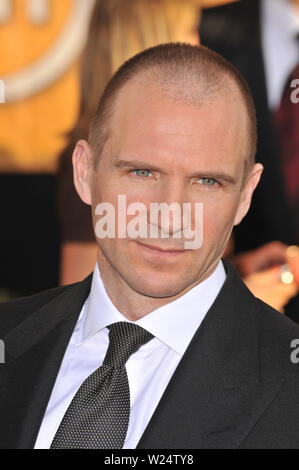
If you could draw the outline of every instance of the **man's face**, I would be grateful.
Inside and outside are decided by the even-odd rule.
[[[149,208],[151,203],[192,203],[203,203],[203,245],[197,249],[184,249],[184,239],[172,239],[172,227],[170,223],[170,238],[147,239],[117,238],[97,239],[99,250],[98,262],[104,259],[117,276],[121,277],[131,289],[146,296],[155,297],[169,297],[182,293],[203,280],[214,270],[226,246],[234,223],[238,223],[247,210],[245,193],[249,199],[255,186],[242,188],[245,150],[247,139],[247,122],[243,104],[240,99],[222,94],[208,101],[199,108],[170,101],[157,86],[133,82],[126,84],[119,97],[112,127],[112,133],[100,161],[97,171],[92,171],[91,184],[91,197],[94,227],[99,218],[95,213],[96,206],[103,202],[111,203],[117,211],[118,194],[126,195],[127,205],[133,202],[141,202],[146,206],[150,225]],[[194,228],[195,221],[193,216],[192,223]],[[133,217],[128,215],[127,221]]]

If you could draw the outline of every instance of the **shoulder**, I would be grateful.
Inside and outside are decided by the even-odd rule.
[[[261,369],[266,379],[269,371],[277,376],[282,376],[289,375],[296,376],[299,381],[299,325],[284,315],[274,309],[260,300],[255,298],[256,309],[258,314],[259,328],[259,335],[258,340],[259,352],[261,363]]]
[[[29,296],[16,299],[6,302],[0,304],[0,337],[2,337],[9,331],[22,322],[33,313],[60,296],[70,291],[81,283],[69,284],[71,285],[57,287]]]
[[[217,315],[222,314],[222,333],[226,330],[229,336],[234,338],[234,343],[238,345],[237,349],[242,356],[256,360],[258,364],[260,378],[263,382],[278,377],[284,377],[290,374],[299,378],[299,362],[294,361],[295,349],[299,347],[299,325],[254,296],[240,277],[235,268],[229,261],[223,260],[227,275],[226,282],[219,297],[216,311]],[[226,311],[225,315],[221,313],[222,309]]]
[[[290,319],[267,304],[255,297],[254,297],[257,309],[259,310],[261,330],[267,335],[269,340],[270,340],[272,336],[275,341],[280,337],[284,337],[286,335],[299,335],[299,325]]]

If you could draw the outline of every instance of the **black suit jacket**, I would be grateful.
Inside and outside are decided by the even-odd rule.
[[[224,260],[227,278],[218,296],[192,340],[171,379],[139,443],[138,448],[160,449],[247,448],[299,448],[299,365],[291,361],[291,341],[299,337],[299,327],[294,323],[255,298],[243,283],[231,264]],[[0,338],[4,339],[6,347],[6,363],[0,366],[0,448],[33,448],[64,354],[84,302],[89,294],[92,274],[79,283],[50,290],[39,294],[0,305]]]
[[[237,252],[253,249],[272,240],[278,240],[287,244],[299,244],[299,240],[296,237],[287,201],[285,186],[282,176],[282,165],[279,145],[268,103],[261,35],[261,0],[242,0],[238,2],[206,10],[203,12],[200,32],[202,44],[217,52],[238,68],[249,84],[256,106],[258,125],[258,147],[256,160],[264,165],[264,171],[260,183],[254,192],[250,210],[239,226],[234,229],[235,244]],[[299,323],[299,295],[289,303],[286,309],[286,314]]]

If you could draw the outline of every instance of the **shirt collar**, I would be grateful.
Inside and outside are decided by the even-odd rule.
[[[192,338],[217,296],[226,278],[226,274],[221,260],[218,265],[212,274],[206,279],[179,298],[151,312],[135,322],[137,324],[144,328],[169,347],[178,353],[183,355]],[[93,336],[99,331],[113,323],[121,321],[130,321],[118,311],[110,299],[107,293],[100,275],[98,265],[96,264],[93,275],[90,293],[83,312],[77,337],[74,344],[78,345]]]

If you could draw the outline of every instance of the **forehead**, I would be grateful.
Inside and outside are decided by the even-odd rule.
[[[206,98],[199,106],[179,99],[175,101],[169,98],[161,88],[155,83],[132,81],[125,85],[118,97],[112,125],[112,131],[111,144],[115,158],[123,158],[124,154],[129,155],[168,162],[185,164],[196,163],[204,163],[213,160],[214,164],[228,164],[236,166],[244,164],[245,154],[245,144],[247,137],[247,118],[243,103],[238,95],[228,94],[220,91],[217,95]]]

